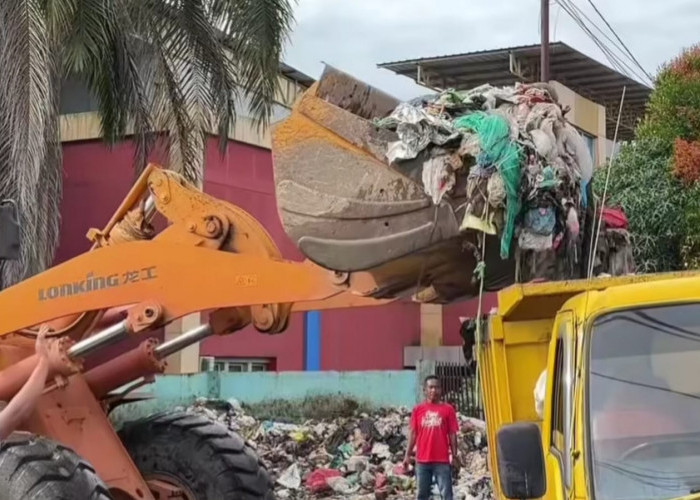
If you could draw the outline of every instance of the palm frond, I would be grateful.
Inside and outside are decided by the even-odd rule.
[[[134,2],[130,16],[133,21],[134,34],[151,46],[147,56],[141,62],[140,70],[151,106],[156,128],[170,131],[171,157],[188,179],[195,181],[201,177],[203,166],[204,144],[207,133],[217,127],[223,139],[227,138],[230,125],[235,116],[233,101],[235,82],[231,64],[213,26],[205,4],[199,0],[187,0],[168,2],[156,0]]]
[[[283,54],[284,45],[288,38],[294,20],[291,0],[219,0],[216,8],[216,12],[227,13],[229,17],[222,17],[220,22],[225,26],[228,44],[231,48],[239,76],[238,80],[250,100],[250,109],[254,116],[254,120],[259,128],[268,127],[272,114],[275,94],[278,89],[279,75],[279,64]]]
[[[220,152],[224,151],[227,143],[228,133],[235,121],[236,111],[234,103],[237,92],[236,81],[233,62],[224,43],[221,31],[216,26],[216,19],[207,2],[200,0],[187,0],[183,2],[182,15],[182,26],[190,39],[195,58],[201,78],[201,92],[208,94],[208,98],[204,104],[215,114],[216,129],[219,133],[220,141]]]
[[[259,127],[269,124],[279,76],[279,64],[293,18],[291,0],[0,0],[0,67],[6,69],[0,82],[0,198],[11,198],[17,201],[22,229],[22,250],[19,262],[3,263],[0,278],[5,287],[50,266],[58,238],[62,181],[61,149],[58,124],[60,83],[68,75],[85,83],[98,101],[103,136],[110,145],[134,131],[137,171],[144,166],[156,133],[168,130],[171,156],[183,174],[193,182],[201,178],[207,134],[215,130],[219,133],[221,153],[236,118],[236,100],[244,96]]]
[[[62,46],[62,59],[66,73],[77,76],[85,82],[98,101],[102,135],[107,143],[111,144],[123,138],[131,124],[136,145],[135,160],[138,171],[145,166],[147,156],[152,146],[152,124],[148,106],[135,60],[138,56],[139,42],[131,37],[131,21],[128,17],[127,6],[123,0],[81,0],[79,8],[69,20],[70,26]]]
[[[54,147],[58,137],[57,122],[49,116],[57,107],[57,94],[54,81],[51,47],[42,3],[38,0],[5,0],[0,3],[0,24],[3,28],[0,38],[0,67],[13,69],[5,72],[0,82],[0,198],[12,198],[17,202],[21,227],[21,254],[18,262],[6,262],[3,266],[3,285],[7,286],[44,269],[49,263],[57,243],[58,225],[57,212],[53,211],[56,200],[60,201],[61,176],[43,177],[49,169],[60,172],[60,151]],[[48,144],[46,138],[52,134],[55,139]]]
[[[139,34],[151,44],[150,58],[144,58],[141,74],[147,89],[156,128],[169,131],[171,160],[187,179],[195,182],[201,178],[203,163],[203,131],[207,124],[197,122],[197,115],[202,120],[206,120],[205,115],[196,111],[208,107],[208,102],[198,102],[202,97],[202,93],[198,86],[198,75],[193,61],[194,57],[189,40],[182,34],[178,12],[175,8],[163,9],[163,2],[145,0],[142,5],[146,11],[142,18],[150,21],[139,26],[141,30]]]

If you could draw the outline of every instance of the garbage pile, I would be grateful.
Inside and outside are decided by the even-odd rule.
[[[592,157],[584,138],[565,117],[568,110],[559,103],[555,89],[547,84],[516,84],[510,87],[496,87],[486,84],[467,91],[450,90],[399,104],[389,116],[376,122],[377,126],[395,131],[399,140],[388,144],[386,157],[396,168],[410,170],[422,165],[421,179],[424,190],[437,206],[447,195],[461,221],[460,231],[474,230],[500,237],[500,258],[508,260],[514,247],[522,282],[537,278],[564,279],[581,277],[581,257],[589,248],[583,248],[585,223],[596,213],[589,210],[593,169]],[[614,238],[615,248],[629,243],[629,237],[619,234]],[[631,272],[627,266],[612,269],[617,274]],[[606,254],[598,260],[604,264],[610,259]],[[607,268],[598,271],[614,274]]]
[[[275,483],[275,495],[278,500],[327,499],[380,500],[405,499],[415,495],[415,478],[412,471],[404,471],[402,464],[407,439],[406,435],[410,414],[406,408],[379,411],[375,413],[323,421],[309,420],[300,425],[273,421],[259,421],[247,414],[236,401],[216,402],[201,399],[187,410],[205,415],[222,423],[248,441],[257,451]],[[489,500],[493,498],[490,477],[487,468],[487,448],[485,422],[459,415],[461,431],[459,443],[463,466],[456,474],[454,492],[456,500]]]

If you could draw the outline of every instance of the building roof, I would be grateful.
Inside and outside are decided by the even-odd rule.
[[[283,62],[280,62],[280,71],[282,75],[300,84],[305,87],[309,87],[315,83],[315,79],[311,77],[291,66],[290,66]]]
[[[435,88],[468,89],[487,83],[497,86],[513,85],[517,81],[530,82],[539,81],[540,44],[498,49],[377,64],[378,67],[390,70],[399,75],[410,77],[418,83]],[[606,108],[606,136],[613,139],[623,86],[627,86],[618,139],[623,140],[632,138],[637,120],[642,117],[652,88],[618,72],[561,42],[552,42],[550,46],[550,78],[560,82],[581,95]]]

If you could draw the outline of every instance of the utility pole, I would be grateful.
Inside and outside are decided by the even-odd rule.
[[[540,80],[543,82],[548,82],[550,78],[549,69],[550,71],[549,54],[549,0],[541,0],[541,46],[540,67],[541,65]]]

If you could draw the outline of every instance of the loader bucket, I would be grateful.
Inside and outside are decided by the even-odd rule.
[[[438,206],[425,194],[421,183],[423,156],[399,165],[390,164],[385,157],[388,144],[398,139],[394,132],[376,127],[372,120],[388,116],[400,102],[396,99],[328,65],[321,77],[295,104],[289,117],[275,127],[272,134],[272,150],[277,204],[281,221],[287,235],[308,259],[325,268],[341,272],[369,271],[381,277],[390,296],[413,287],[419,289],[437,284],[442,291],[428,301],[450,301],[454,296],[474,294],[472,275],[475,264],[473,248],[464,243],[476,241],[474,234],[460,234],[457,208],[464,200],[444,199]]]

